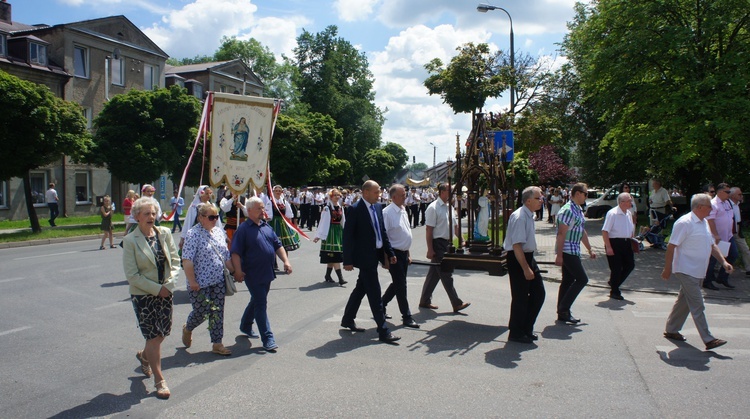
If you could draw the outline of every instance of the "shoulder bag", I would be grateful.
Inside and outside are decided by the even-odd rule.
[[[222,262],[223,274],[226,287],[225,296],[231,296],[235,294],[237,290],[234,278],[227,268],[225,264]],[[223,258],[221,254],[218,250],[213,244],[211,240],[210,233],[209,235],[209,243],[219,258],[223,261]]]

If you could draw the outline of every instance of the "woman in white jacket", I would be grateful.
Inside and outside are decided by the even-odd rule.
[[[330,190],[328,195],[329,199],[328,204],[324,206],[321,213],[321,217],[314,241],[316,243],[321,240],[320,260],[321,264],[326,264],[327,268],[325,278],[326,282],[334,283],[335,282],[331,276],[332,269],[336,272],[339,284],[342,286],[348,282],[343,279],[341,268],[341,263],[343,259],[342,243],[343,229],[345,222],[345,215],[343,207],[340,202],[342,195],[338,189],[335,188]]]

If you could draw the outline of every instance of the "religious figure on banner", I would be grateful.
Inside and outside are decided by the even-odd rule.
[[[238,160],[247,161],[247,156],[246,149],[248,144],[249,134],[249,129],[245,117],[241,117],[239,121],[232,129],[232,134],[234,138],[234,146],[231,157],[232,160]]]

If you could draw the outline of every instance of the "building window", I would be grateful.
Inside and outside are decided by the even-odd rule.
[[[89,78],[89,62],[88,49],[81,47],[76,46],[74,49],[74,73],[76,77]]]
[[[111,79],[113,85],[124,86],[124,62],[122,58],[117,59],[111,59]]]
[[[0,208],[6,209],[9,208],[8,203],[8,182],[6,181],[0,181]]]
[[[5,56],[6,54],[6,35],[0,33],[0,56]]]
[[[29,174],[30,178],[32,199],[33,205],[36,207],[41,207],[46,206],[45,197],[45,193],[48,187],[47,172],[43,171],[36,171]]]
[[[144,89],[154,89],[154,87],[158,87],[158,67],[146,64],[144,64]]]
[[[86,127],[89,129],[93,128],[92,127],[92,118],[93,112],[91,108],[89,107],[81,107],[83,115],[87,122]]]
[[[197,98],[202,100],[203,98],[203,92],[202,85],[198,84],[194,84],[193,87],[193,95]]]
[[[90,172],[75,172],[75,182],[76,204],[89,204],[92,202],[90,192]]]
[[[30,44],[30,54],[29,52],[30,63],[41,65],[47,65],[46,46],[36,43],[31,42]]]

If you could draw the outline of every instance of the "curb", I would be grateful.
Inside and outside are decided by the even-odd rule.
[[[82,241],[96,239],[101,239],[101,234],[96,235],[92,235],[76,236],[60,238],[36,240],[31,240],[15,242],[0,243],[0,249],[18,248],[41,245],[65,243],[68,242]],[[124,233],[123,232],[112,235],[115,237],[123,237]]]

